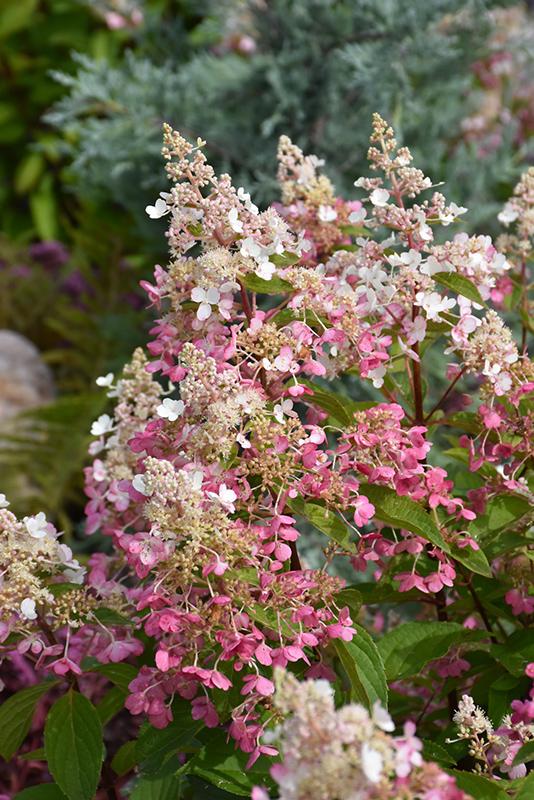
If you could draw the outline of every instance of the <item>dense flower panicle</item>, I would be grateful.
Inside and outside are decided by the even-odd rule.
[[[113,536],[118,551],[144,585],[136,600],[146,633],[157,642],[154,665],[145,667],[131,687],[130,711],[147,713],[154,725],[165,725],[171,717],[170,700],[175,693],[191,700],[193,715],[214,726],[220,722],[211,694],[212,689],[237,686],[243,699],[231,713],[230,733],[254,760],[262,751],[259,744],[272,687],[270,668],[300,661],[315,674],[331,674],[321,651],[333,637],[348,640],[355,634],[349,612],[334,600],[343,583],[325,572],[303,569],[297,551],[299,529],[292,503],[303,500],[343,521],[357,540],[353,546],[331,543],[326,556],[348,555],[357,571],[374,564],[375,579],[389,571],[403,592],[416,587],[424,596],[454,585],[457,570],[452,557],[420,535],[400,528],[394,539],[374,520],[375,510],[360,483],[382,485],[431,507],[448,547],[479,549],[467,526],[475,516],[442,469],[428,464],[428,429],[418,410],[412,418],[398,403],[390,402],[350,413],[351,423],[327,433],[327,414],[317,407],[313,381],[354,371],[380,389],[400,358],[412,373],[420,360],[419,347],[435,323],[464,360],[463,368],[485,378],[489,403],[509,388],[522,389],[531,367],[493,310],[481,322],[476,304],[443,291],[435,276],[455,273],[476,283],[487,300],[509,267],[487,237],[458,237],[447,245],[434,245],[433,225],[448,225],[465,211],[435,192],[420,203],[417,198],[432,182],[412,166],[408,148],[398,148],[391,128],[376,114],[370,152],[371,167],[384,175],[355,182],[369,193],[363,204],[336,199],[329,179],[319,173],[321,160],[304,154],[284,136],[279,143],[279,173],[283,205],[261,213],[243,189],[235,190],[228,175],[217,178],[202,152],[202,141],[193,146],[166,125],[163,150],[173,187],[146,210],[152,216],[169,215],[170,268],[155,268],[155,285],[144,284],[151,301],[165,313],[153,328],[148,373],[160,373],[172,382],[166,398],[149,376],[141,387],[142,358],[117,385],[119,404],[114,420],[100,418],[94,431],[102,455],[88,472],[89,518]],[[279,305],[258,305],[257,293],[270,283],[285,297]],[[125,390],[147,394],[147,408],[133,408]],[[367,234],[352,245],[347,224]],[[411,558],[412,570],[399,573],[398,557]],[[380,242],[375,236],[385,225],[394,235]]]
[[[481,707],[476,706],[471,696],[467,695],[463,696],[454,715],[454,721],[457,725],[459,738],[469,741],[469,755],[475,759],[480,770],[485,774],[493,776],[497,771],[512,779],[526,776],[527,769],[524,763],[514,763],[518,752],[522,746],[534,740],[534,687],[530,693],[529,698],[525,701],[514,700],[511,705],[512,713],[506,715],[496,730]]]
[[[486,563],[477,518],[501,495],[528,509],[533,499],[524,468],[532,452],[534,370],[526,351],[490,304],[507,308],[520,284],[526,297],[527,282],[517,260],[527,245],[508,245],[500,256],[489,237],[457,235],[442,245],[434,240],[436,226],[450,227],[465,211],[436,192],[384,120],[375,114],[369,156],[375,176],[355,181],[366,196],[353,202],[338,198],[320,163],[282,136],[279,152],[280,205],[261,212],[243,188],[235,189],[228,174],[217,178],[202,150],[165,125],[163,151],[172,187],[146,209],[151,218],[169,217],[170,266],[155,268],[154,283],[142,283],[157,313],[146,355],[138,349],[118,380],[110,372],[96,381],[117,404],[91,424],[93,465],[86,469],[87,534],[99,530],[111,539],[112,555],[92,554],[83,586],[54,591],[53,583],[82,581],[82,570],[41,514],[19,522],[3,508],[0,598],[7,613],[3,630],[19,635],[18,647],[58,674],[79,673],[86,656],[107,664],[145,654],[125,704],[133,715],[145,715],[156,728],[168,726],[179,699],[190,704],[192,718],[211,728],[220,726],[253,761],[277,753],[267,733],[282,715],[290,714],[278,732],[284,759],[272,769],[282,799],[460,800],[465,796],[437,765],[425,763],[411,721],[398,738],[385,711],[351,705],[336,711],[329,681],[335,681],[339,651],[357,635],[353,596],[331,567],[339,561],[438,611],[439,621],[470,592],[475,606],[464,628],[489,627],[468,573],[499,576],[504,588],[498,600],[520,618],[533,612],[528,544],[507,545]],[[417,689],[430,709],[446,678],[469,680],[468,648],[460,643],[428,666],[429,680]],[[529,739],[524,718],[531,706],[519,705],[497,733],[484,730],[491,742],[484,756],[509,768],[512,743]],[[448,366],[446,391],[433,407],[424,396],[422,372],[426,349],[439,340],[456,361]],[[456,449],[472,474],[457,486],[433,451],[434,430],[442,423],[461,430]],[[453,414],[445,402],[464,375],[479,383],[482,402],[473,413]],[[312,568],[298,548],[308,522],[328,535],[322,568]],[[326,389],[325,380],[346,377],[362,381],[381,402],[361,402]],[[512,201],[520,238],[530,234],[531,181],[527,174]],[[301,683],[287,674],[274,701],[273,669],[289,666],[300,677],[326,679]],[[397,625],[399,617],[375,615],[375,628]],[[464,702],[459,713],[483,724]],[[408,695],[414,688],[397,681],[394,687]],[[126,615],[131,626],[114,624]]]
[[[276,677],[277,689],[274,699],[275,708],[285,719],[269,738],[282,752],[282,761],[271,768],[271,774],[277,785],[279,800],[296,800],[356,798],[360,800],[384,800],[403,797],[407,800],[461,800],[467,797],[457,787],[454,780],[435,765],[424,761],[421,754],[422,743],[415,735],[415,726],[411,721],[405,724],[402,736],[391,736],[395,726],[387,712],[376,702],[371,716],[363,706],[352,704],[335,709],[333,688],[326,680],[298,682],[290,673],[279,671]],[[267,792],[258,787],[252,793],[253,800],[269,800]]]

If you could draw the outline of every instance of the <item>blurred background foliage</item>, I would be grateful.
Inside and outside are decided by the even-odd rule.
[[[216,169],[229,172],[263,204],[277,199],[275,151],[279,134],[288,133],[301,148],[326,159],[326,170],[341,192],[350,197],[353,180],[365,171],[371,112],[377,110],[392,121],[422,168],[436,181],[446,178],[448,198],[471,208],[466,223],[476,232],[495,233],[495,216],[525,164],[532,160],[534,121],[534,18],[527,4],[498,0],[148,0],[4,0],[0,5],[0,215],[0,486],[17,512],[27,514],[42,509],[66,528],[82,519],[81,478],[91,420],[101,413],[105,402],[93,383],[98,375],[118,371],[136,345],[146,341],[150,318],[138,281],[149,276],[155,261],[165,259],[164,221],[149,221],[143,210],[166,185],[160,154],[162,121],[168,121],[188,136],[205,138]],[[37,357],[47,372],[47,391],[27,390]],[[34,351],[26,363],[3,330],[19,335]]]

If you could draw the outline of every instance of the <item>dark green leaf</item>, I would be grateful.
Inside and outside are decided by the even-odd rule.
[[[450,769],[446,771],[455,778],[458,786],[475,800],[508,800],[508,796],[505,791],[501,788],[498,782],[470,772],[466,772],[458,770]]]
[[[113,686],[103,697],[96,707],[97,712],[103,726],[104,726],[124,708],[124,703],[127,696],[126,692],[117,686]]]
[[[457,762],[446,749],[441,745],[432,741],[423,739],[423,756],[426,761],[436,762],[441,766],[449,766],[453,765]]]
[[[136,740],[130,740],[123,744],[116,753],[111,762],[111,767],[118,775],[123,776],[132,770],[135,766],[137,762],[136,749],[137,744]]]
[[[44,742],[49,769],[56,782],[70,800],[92,800],[98,784],[104,753],[102,737],[102,726],[96,710],[89,700],[77,692],[71,690],[52,706],[45,725]]]
[[[305,502],[300,498],[295,498],[288,503],[289,509],[305,519],[322,532],[339,544],[346,550],[353,552],[355,551],[355,545],[350,540],[350,529],[335,513],[324,507],[310,502]]]
[[[286,251],[281,254],[275,254],[271,255],[269,260],[277,266],[280,267],[287,267],[295,264],[299,262],[301,256],[290,252]]]
[[[58,681],[49,681],[21,690],[6,700],[0,707],[0,754],[5,760],[9,761],[18,749],[29,731],[37,702],[52,686],[56,685]]]
[[[486,577],[492,577],[492,571],[487,559],[482,549],[474,550],[469,546],[462,548],[455,545],[448,551],[453,558],[465,566],[471,571]]]
[[[437,283],[446,287],[476,303],[485,306],[485,303],[473,282],[464,276],[453,272],[439,272],[432,276]]]
[[[274,276],[269,280],[265,280],[252,273],[249,273],[244,277],[242,281],[245,287],[250,290],[257,293],[269,295],[280,295],[293,291],[292,285],[278,277]]]
[[[172,775],[168,775],[160,779],[150,779],[146,777],[141,777],[136,783],[130,795],[130,800],[179,800],[181,797],[182,779],[178,776]]]
[[[522,746],[517,753],[514,759],[513,764],[514,765],[525,763],[529,763],[534,761],[534,740],[531,740]]]
[[[362,626],[355,624],[357,633],[350,642],[345,642],[339,639],[334,640],[335,649],[351,683],[351,698],[371,709],[375,702],[379,701],[383,707],[387,707],[388,693],[383,661],[373,640]]]
[[[388,680],[396,680],[418,674],[427,663],[443,656],[447,653],[451,646],[469,637],[469,633],[463,626],[456,623],[419,621],[421,622],[408,622],[398,626],[384,635],[378,642],[378,650],[382,658]]]
[[[95,667],[94,671],[101,673],[122,690],[127,691],[130,683],[137,676],[138,672],[136,668],[129,664],[123,663],[110,663]]]
[[[449,550],[438,528],[430,514],[416,502],[406,497],[397,495],[395,491],[388,487],[366,484],[361,484],[360,489],[361,494],[366,496],[375,507],[376,511],[376,518],[394,527],[406,529],[416,533],[426,539],[446,552]]]
[[[148,725],[141,733],[136,744],[136,759],[143,774],[156,777],[161,775],[161,770],[165,770],[167,764],[179,751],[192,744],[200,730],[204,727],[203,721],[194,721],[191,716],[191,705],[185,701],[173,704],[173,720],[166,728],[158,729]]]
[[[268,772],[273,760],[260,757],[248,770],[246,766],[249,756],[241,751],[232,749],[227,742],[227,734],[223,731],[215,729],[205,732],[203,738],[205,745],[200,752],[193,757],[189,763],[189,771],[193,774],[205,779],[218,788],[235,795],[250,797],[251,791],[254,785],[263,784],[268,780]]]
[[[15,795],[14,800],[66,800],[66,796],[55,783],[47,783],[25,789]]]
[[[532,800],[534,797],[534,772],[530,772],[523,780],[520,785],[518,792],[515,796],[515,800]]]

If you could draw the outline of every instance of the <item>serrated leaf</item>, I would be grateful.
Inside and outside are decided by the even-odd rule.
[[[368,498],[375,507],[377,518],[382,521],[392,526],[409,530],[418,534],[446,552],[450,551],[431,515],[418,503],[406,497],[397,495],[394,490],[387,487],[368,484],[360,484],[360,493]]]
[[[99,665],[92,670],[102,674],[118,687],[124,691],[128,691],[130,682],[138,675],[138,670],[130,664],[122,663],[108,663],[110,664]]]
[[[142,776],[136,783],[130,795],[130,800],[178,800],[182,795],[181,791],[182,781],[179,776],[172,775],[168,775],[160,779],[150,779]]]
[[[137,743],[136,740],[131,740],[124,743],[115,754],[111,762],[111,767],[119,776],[123,776],[132,770],[137,763],[136,747]]]
[[[355,544],[350,541],[350,528],[331,511],[325,507],[309,502],[305,502],[300,498],[296,498],[287,503],[290,509],[295,513],[304,518],[319,530],[335,541],[346,550],[350,552],[355,552]]]
[[[274,254],[269,257],[269,260],[277,266],[280,267],[287,267],[295,264],[300,261],[300,256],[294,253],[286,251],[281,254]]]
[[[272,760],[261,757],[247,770],[248,754],[238,750],[234,750],[228,745],[226,733],[220,730],[206,730],[203,740],[205,744],[201,751],[190,760],[188,767],[188,771],[208,781],[218,788],[238,796],[250,797],[253,786],[264,784],[269,780],[269,769],[272,764]]]
[[[27,788],[16,794],[13,800],[67,800],[65,795],[55,783],[49,783]]]
[[[102,737],[102,725],[95,708],[87,698],[77,692],[71,690],[53,705],[47,717],[44,734],[44,744],[49,770],[58,785],[70,800],[92,800],[98,785],[104,754],[104,747]]]
[[[490,565],[482,549],[474,550],[469,546],[462,548],[454,544],[448,551],[453,558],[465,566],[471,571],[482,576],[491,578],[493,575]]]
[[[162,729],[157,729],[149,725],[139,735],[136,745],[136,759],[143,774],[149,776],[160,777],[161,771],[165,769],[168,762],[183,748],[192,744],[200,730],[204,727],[204,722],[192,720],[190,703],[183,702],[173,704],[173,720],[168,726]]]
[[[48,681],[22,690],[8,698],[0,707],[0,754],[6,761],[10,760],[21,745],[29,731],[38,700],[52,687],[57,684],[57,681]]]
[[[531,800],[534,796],[534,772],[530,772],[522,781],[519,787],[518,792],[515,796],[515,800]]]
[[[338,639],[334,640],[334,645],[341,662],[351,683],[351,698],[371,709],[374,703],[378,700],[385,709],[388,701],[388,692],[384,665],[376,644],[364,628],[358,624],[354,624],[357,633],[349,643]]]
[[[422,739],[423,747],[422,755],[425,761],[430,761],[438,763],[441,766],[449,766],[453,765],[457,762],[446,749],[441,745],[433,741]]]
[[[269,295],[278,295],[287,293],[293,291],[292,285],[280,278],[274,276],[269,280],[265,280],[252,273],[248,273],[242,280],[242,282],[247,289],[257,293]]]
[[[507,794],[500,786],[498,782],[473,773],[452,769],[445,770],[455,778],[459,788],[476,800],[509,800]]]
[[[354,422],[354,414],[359,411],[365,410],[376,405],[376,403],[369,401],[355,401],[350,398],[322,387],[311,381],[304,379],[300,381],[313,391],[313,395],[304,395],[303,402],[316,406],[325,411],[336,421],[343,426],[347,426]]]
[[[127,692],[116,686],[114,686],[105,694],[101,701],[97,704],[96,709],[102,724],[104,726],[124,708],[124,703],[127,696]]]
[[[384,635],[378,642],[377,647],[383,661],[386,674],[388,681],[396,680],[418,674],[427,663],[443,656],[447,653],[451,646],[469,637],[469,633],[463,626],[456,623],[442,622],[421,622],[408,622],[398,626]]]
[[[432,277],[435,282],[446,287],[480,305],[485,307],[485,303],[474,283],[464,276],[453,272],[440,272],[433,275]]]
[[[534,740],[531,740],[523,745],[518,751],[514,759],[513,766],[524,763],[529,763],[534,761]]]

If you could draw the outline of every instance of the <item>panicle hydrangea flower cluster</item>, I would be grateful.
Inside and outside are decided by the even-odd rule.
[[[298,682],[293,675],[280,671],[277,677],[277,689],[274,699],[275,710],[285,719],[270,735],[269,740],[277,743],[283,755],[282,761],[271,768],[271,774],[277,785],[279,800],[337,799],[382,800],[398,798],[405,800],[463,800],[466,796],[456,785],[455,780],[432,763],[425,762],[421,754],[422,743],[415,735],[414,722],[406,722],[402,736],[391,736],[395,724],[378,702],[374,705],[372,716],[362,705],[352,704],[335,709],[333,688],[326,680],[310,680]],[[269,800],[269,793],[258,786],[252,793],[253,800]]]
[[[355,634],[348,609],[335,601],[343,582],[325,572],[303,568],[297,551],[299,507],[302,500],[343,521],[358,539],[354,546],[330,544],[326,555],[347,554],[357,570],[373,562],[379,578],[400,553],[411,557],[411,570],[392,575],[403,592],[414,588],[426,595],[454,585],[456,570],[449,548],[479,548],[466,526],[476,515],[453,491],[445,470],[429,465],[428,420],[420,396],[411,415],[393,401],[349,412],[350,424],[323,426],[329,415],[315,404],[316,380],[353,371],[392,397],[387,370],[404,361],[415,390],[421,357],[418,345],[435,330],[449,337],[450,349],[464,358],[463,369],[483,378],[489,400],[501,396],[507,380],[522,392],[530,366],[493,310],[480,320],[481,304],[448,296],[447,275],[476,282],[487,300],[509,266],[487,237],[458,237],[448,245],[434,245],[433,226],[450,224],[465,211],[435,192],[419,203],[418,194],[432,188],[431,181],[412,165],[408,148],[398,147],[391,128],[376,114],[369,157],[373,169],[383,175],[355,182],[369,193],[363,204],[338,202],[317,158],[305,155],[286,138],[280,142],[280,177],[284,205],[260,213],[244,189],[235,190],[228,175],[217,178],[201,150],[165,125],[163,152],[173,187],[146,210],[151,217],[169,215],[170,266],[155,269],[155,285],[144,284],[151,302],[164,312],[151,331],[150,362],[145,365],[139,352],[112,393],[120,398],[114,418],[99,418],[94,429],[99,457],[87,472],[90,527],[102,526],[143,584],[135,603],[146,633],[157,641],[154,665],[145,666],[131,686],[130,711],[147,713],[152,723],[162,727],[172,719],[171,701],[175,693],[192,701],[193,715],[213,727],[221,721],[212,699],[212,690],[238,687],[242,699],[232,711],[228,730],[253,760],[262,752],[260,739],[274,686],[269,676],[272,667],[301,661],[312,677],[331,673],[323,649],[333,637],[348,640]],[[384,534],[364,485],[385,486],[432,508],[447,550],[410,531],[400,529],[395,539]],[[366,235],[347,245],[346,226],[356,223]],[[282,295],[282,302],[258,305],[258,292]],[[168,397],[149,376],[156,372],[170,380]],[[391,234],[381,242],[374,238],[385,226]]]
[[[528,771],[525,763],[515,763],[518,752],[522,746],[534,740],[534,687],[526,701],[514,700],[511,705],[512,711],[503,718],[499,726],[495,728],[483,710],[475,704],[471,695],[463,695],[454,717],[460,739],[467,740],[469,744],[469,755],[477,761],[477,771],[492,777],[500,773],[511,779],[524,777]]]
[[[21,523],[2,509],[6,552],[0,589],[8,615],[5,632],[15,628],[23,638],[17,646],[60,657],[60,674],[79,673],[85,656],[107,663],[146,653],[125,705],[135,715],[145,714],[156,728],[172,721],[174,698],[190,700],[193,718],[212,728],[221,724],[252,762],[276,751],[263,735],[281,712],[308,715],[323,766],[307,773],[290,743],[276,777],[285,798],[301,798],[300,780],[329,780],[322,760],[349,755],[343,778],[355,798],[393,798],[398,788],[408,798],[459,800],[463,794],[436,766],[422,763],[412,724],[395,740],[361,709],[351,706],[337,713],[323,684],[287,685],[304,707],[292,706],[289,688],[273,708],[273,669],[289,666],[305,677],[335,680],[333,641],[350,642],[356,633],[342,579],[329,570],[333,558],[345,557],[352,565],[438,606],[435,595],[454,597],[458,566],[479,550],[475,522],[492,498],[504,493],[532,501],[522,468],[531,454],[532,417],[524,409],[534,386],[532,364],[498,314],[485,303],[506,304],[518,280],[518,247],[509,238],[505,256],[500,256],[488,237],[459,235],[445,244],[434,241],[436,226],[449,227],[465,210],[448,201],[413,164],[409,149],[398,146],[391,128],[375,114],[369,159],[376,176],[355,181],[367,196],[351,203],[337,198],[318,161],[282,138],[279,155],[283,204],[260,212],[244,188],[235,189],[228,175],[216,176],[202,150],[165,125],[163,151],[172,187],[146,209],[150,217],[169,217],[170,264],[142,285],[157,313],[146,355],[138,349],[118,380],[110,372],[96,381],[116,403],[113,413],[101,415],[91,426],[93,464],[86,469],[87,533],[101,531],[112,539],[112,555],[92,554],[84,586],[64,595],[50,585],[74,581],[81,571],[41,515]],[[459,444],[472,472],[482,472],[484,484],[459,496],[445,468],[433,464],[431,433],[440,420],[466,431]],[[425,407],[421,369],[426,347],[442,336],[457,361],[449,366],[449,387],[433,408]],[[516,615],[531,612],[526,554],[511,551],[490,565],[503,576],[515,558],[507,601]],[[478,383],[483,402],[463,429],[461,416],[443,410],[445,400],[465,374]],[[310,569],[298,551],[305,521],[331,533],[322,569]],[[348,376],[365,382],[383,401],[373,404],[327,393],[323,380]],[[376,507],[383,497],[408,498],[424,522],[398,521]],[[516,192],[518,235],[523,243],[532,197],[528,174]],[[470,667],[459,648],[436,665],[438,676],[458,675]],[[315,721],[321,711],[335,735],[330,752]],[[131,626],[114,626],[118,614],[130,618]],[[342,720],[347,739],[336,731]]]

